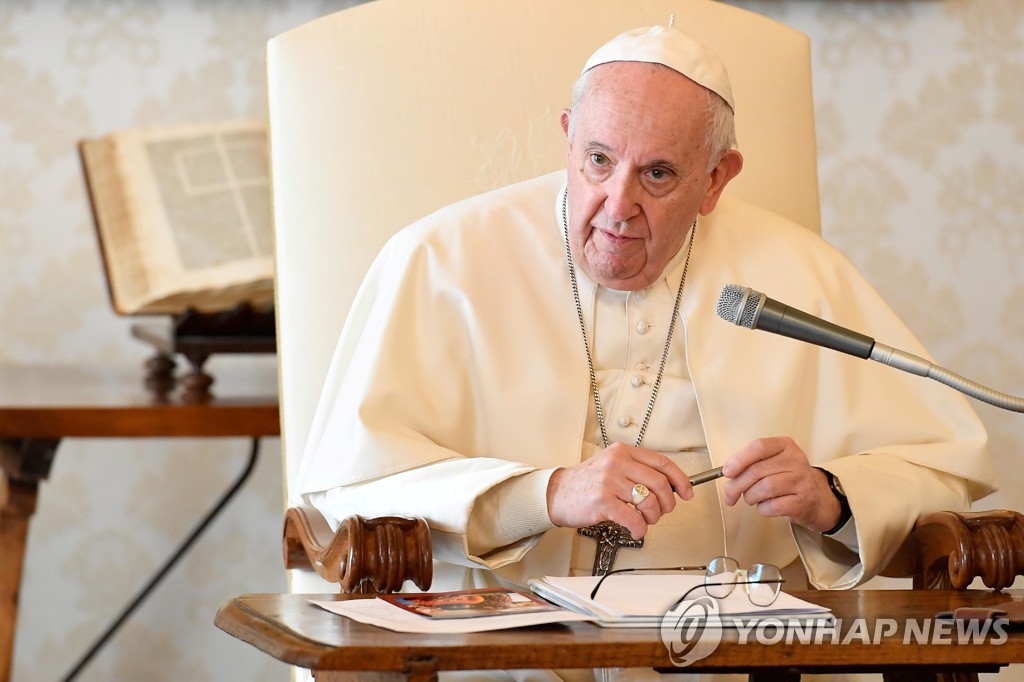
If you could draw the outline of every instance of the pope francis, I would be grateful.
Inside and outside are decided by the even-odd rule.
[[[717,56],[677,29],[654,26],[624,33],[599,49],[587,63],[560,122],[567,136],[567,169],[464,201],[424,218],[395,235],[378,256],[356,298],[338,345],[300,469],[301,492],[334,524],[351,514],[420,516],[431,526],[435,561],[434,590],[458,589],[620,568],[693,565],[727,554],[743,565],[769,562],[822,588],[851,588],[883,570],[922,512],[963,509],[995,488],[983,428],[963,397],[943,386],[807,344],[739,329],[716,318],[715,305],[722,286],[739,282],[842,326],[866,330],[896,347],[927,357],[921,345],[851,265],[815,234],[776,215],[722,194],[744,164],[733,135],[734,102],[726,71]],[[724,477],[696,486],[690,477],[718,466]],[[556,679],[549,671],[521,671],[527,678]]]

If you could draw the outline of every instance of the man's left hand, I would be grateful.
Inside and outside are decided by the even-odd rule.
[[[741,497],[763,516],[784,516],[792,523],[806,527],[816,532],[823,532],[835,526],[841,515],[840,503],[833,494],[822,471],[811,466],[804,451],[790,437],[770,437],[754,440],[731,456],[723,465],[723,475],[729,479],[724,485],[725,503],[732,507]]]

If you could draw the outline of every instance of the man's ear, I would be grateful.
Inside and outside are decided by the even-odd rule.
[[[702,216],[712,212],[716,206],[723,190],[730,181],[741,171],[743,164],[743,157],[737,149],[729,149],[722,157],[711,173],[711,182],[700,205],[699,212]]]
[[[570,116],[570,109],[563,109],[560,115],[560,123],[563,131],[568,139],[569,124]]]

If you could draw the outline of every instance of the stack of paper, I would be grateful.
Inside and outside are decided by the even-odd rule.
[[[535,593],[556,604],[579,613],[593,616],[598,624],[607,627],[658,627],[669,610],[689,589],[703,585],[703,576],[676,574],[625,573],[607,577],[594,600],[589,597],[599,577],[547,577],[530,581],[529,585]],[[794,623],[827,625],[832,623],[832,613],[826,608],[782,592],[771,606],[759,607],[749,601],[744,585],[737,585],[728,597],[714,600],[717,615],[709,615],[703,624],[710,627],[727,627],[743,625],[769,618],[778,619],[784,624]],[[676,611],[684,610],[689,602],[709,595],[698,587]]]

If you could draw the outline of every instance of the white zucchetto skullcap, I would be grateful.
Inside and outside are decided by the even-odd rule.
[[[614,62],[645,62],[667,66],[722,97],[731,109],[735,111],[730,81],[723,62],[714,52],[687,34],[674,28],[653,26],[628,31],[617,36],[601,47],[591,56],[584,67],[583,72],[599,65]]]

